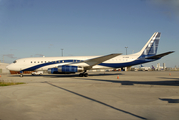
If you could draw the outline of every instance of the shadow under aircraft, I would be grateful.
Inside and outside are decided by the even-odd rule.
[[[143,85],[141,84],[146,85],[157,85],[172,86],[179,86],[179,78],[167,78],[163,77],[159,79],[166,79],[168,80],[156,81],[130,81],[124,80],[126,81],[118,80],[112,80],[98,79],[84,79],[87,80],[97,81],[108,82],[117,83],[121,83],[121,85],[130,85],[139,84]]]
[[[62,77],[69,77],[67,78],[72,77],[79,77],[79,75],[77,74],[46,74],[42,75],[35,75],[35,77],[47,77],[51,78]],[[121,73],[115,72],[117,73],[98,73],[100,74],[95,73],[91,73],[89,76],[89,77],[92,76],[106,76],[119,75],[124,75]],[[32,77],[32,75],[30,74],[28,74],[24,76],[28,77]],[[12,75],[9,77],[20,77],[17,75]]]

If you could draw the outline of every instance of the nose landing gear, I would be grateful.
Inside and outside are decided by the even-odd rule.
[[[18,76],[23,77],[23,71],[20,71],[20,75]]]
[[[21,77],[23,77],[23,74],[18,75]]]

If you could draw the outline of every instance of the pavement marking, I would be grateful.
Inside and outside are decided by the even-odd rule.
[[[105,103],[94,99],[80,94],[69,90],[59,86],[53,84],[48,82],[45,82],[50,85],[58,88],[66,91],[74,94],[84,98],[95,102],[106,106],[121,112],[131,115],[138,118],[143,119],[145,120],[146,118],[140,116],[129,112],[121,109],[117,108]]]

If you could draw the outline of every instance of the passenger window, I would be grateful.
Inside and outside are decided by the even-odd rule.
[[[43,61],[40,62],[43,63]]]
[[[33,63],[32,60],[31,63]]]
[[[36,63],[36,61],[33,62]]]

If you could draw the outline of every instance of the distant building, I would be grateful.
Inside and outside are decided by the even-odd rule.
[[[0,74],[5,73],[10,73],[8,69],[6,69],[6,66],[10,64],[4,63],[0,63]]]

